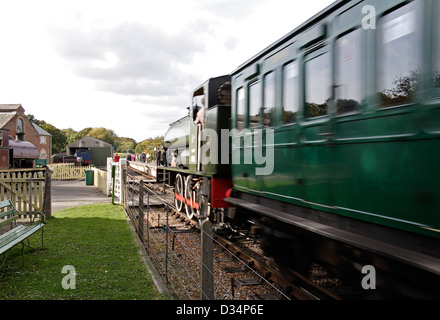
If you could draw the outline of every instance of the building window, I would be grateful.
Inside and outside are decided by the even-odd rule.
[[[46,140],[46,136],[40,136],[40,144],[46,144],[47,143]]]
[[[17,121],[16,129],[16,133],[19,134],[24,133],[24,124],[22,119],[20,117]]]

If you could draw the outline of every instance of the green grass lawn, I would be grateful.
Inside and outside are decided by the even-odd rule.
[[[54,213],[52,218],[47,222],[44,232],[44,250],[32,250],[25,247],[25,266],[19,270],[7,270],[4,266],[0,272],[0,300],[8,299],[29,300],[37,299],[48,300],[107,300],[132,300],[137,299],[147,300],[168,299],[165,295],[159,294],[146,267],[141,259],[138,247],[128,224],[122,206],[107,204],[97,204],[67,209]],[[20,244],[13,249],[10,265],[21,266]],[[30,238],[31,246],[36,247],[41,246],[41,232],[37,232]],[[76,289],[63,289],[63,277],[65,286],[74,284],[71,277],[75,277]],[[72,269],[62,272],[64,266],[73,266],[77,275],[73,275]]]

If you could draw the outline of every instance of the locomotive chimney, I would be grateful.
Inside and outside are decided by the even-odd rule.
[[[16,140],[23,141],[24,141],[24,133],[20,132],[22,133],[18,133],[17,131],[16,136]]]

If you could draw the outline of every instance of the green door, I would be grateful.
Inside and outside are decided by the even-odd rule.
[[[303,179],[303,192],[304,198],[310,205],[319,207],[324,206],[331,205],[329,185],[329,169],[331,165],[330,161],[331,143],[334,133],[332,132],[330,112],[332,93],[332,87],[331,56],[328,51],[322,49],[313,52],[305,57],[304,64],[304,104],[302,121],[300,123],[300,141],[303,145],[300,152],[299,159],[299,163],[301,167]]]

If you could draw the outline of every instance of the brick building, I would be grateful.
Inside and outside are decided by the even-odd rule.
[[[0,104],[0,129],[9,130],[9,135],[16,139],[20,139],[31,143],[39,150],[40,158],[46,159],[49,164],[52,153],[52,136],[40,127],[30,122],[24,113],[25,111],[21,104]]]
[[[35,145],[39,151],[40,157],[40,159],[46,159],[48,164],[49,163],[52,155],[52,135],[36,124],[32,123],[33,127],[36,129],[37,133],[38,144],[36,145]]]

